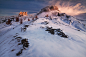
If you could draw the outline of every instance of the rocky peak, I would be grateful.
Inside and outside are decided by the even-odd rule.
[[[41,10],[39,13],[36,14],[38,15],[43,12],[47,12],[55,10],[59,11],[58,7],[53,5],[51,6],[47,6],[42,9]]]

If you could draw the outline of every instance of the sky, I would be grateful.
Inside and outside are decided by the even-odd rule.
[[[19,13],[21,11],[27,11],[29,13],[36,13],[40,11],[40,9],[41,9],[46,6],[48,5],[52,5],[56,3],[57,1],[61,1],[61,3],[68,2],[70,2],[74,4],[80,3],[85,6],[86,4],[86,0],[0,0],[0,16],[7,15],[15,15]],[[53,1],[53,2],[52,3],[52,1]],[[51,3],[50,4],[50,2],[51,2]]]

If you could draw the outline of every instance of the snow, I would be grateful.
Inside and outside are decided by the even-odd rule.
[[[79,29],[75,27],[71,25],[70,25],[61,19],[63,17],[60,17],[56,16],[58,17],[52,16],[52,19],[54,20],[49,20],[49,19],[43,16],[43,17],[41,16],[45,14],[45,13],[43,14],[42,12],[42,15],[39,15],[37,20],[33,22],[31,19],[31,21],[27,21],[28,18],[26,18],[26,20],[23,20],[23,24],[20,25],[19,23],[13,22],[12,21],[13,25],[9,26],[11,25],[6,25],[5,23],[1,24],[0,25],[2,25],[2,27],[0,27],[0,56],[3,57],[86,57],[86,32],[85,32],[82,30],[78,31],[77,29]],[[19,50],[23,48],[22,45],[18,45],[19,41],[18,43],[17,41],[13,36],[17,35],[15,34],[18,33],[18,36],[22,37],[23,39],[26,38],[27,38],[30,46],[27,48],[25,49],[27,50],[23,50],[22,54],[20,56],[16,56],[16,54]],[[61,36],[54,34],[56,35],[53,35],[49,33],[47,32],[49,31],[45,31],[47,26],[52,27],[55,29],[56,29],[60,28],[67,36],[68,34],[68,38],[60,37]],[[22,28],[25,24],[29,24],[29,26],[25,32],[22,31],[21,33],[21,26]],[[40,24],[43,22],[46,21],[50,23],[46,25],[44,24]],[[2,28],[4,24],[5,25],[8,26],[3,28]],[[78,21],[72,18],[71,19],[71,20],[76,21]],[[14,51],[10,51],[13,49],[15,49]],[[23,19],[24,19],[24,17],[20,17]],[[15,27],[15,29],[13,29],[11,28]],[[10,29],[9,31],[6,30]],[[4,33],[4,35],[1,34]],[[63,19],[65,18],[64,16]]]

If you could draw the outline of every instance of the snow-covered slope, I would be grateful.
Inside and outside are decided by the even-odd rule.
[[[38,15],[38,19],[34,21],[34,20],[27,21],[29,17],[26,18],[26,20],[23,20],[23,24],[20,25],[18,22],[11,22],[14,24],[10,26],[10,25],[8,26],[5,24],[7,27],[4,28],[4,29],[0,29],[1,32],[0,33],[1,34],[5,31],[3,30],[8,29],[10,28],[10,30],[5,33],[4,33],[5,34],[0,36],[0,56],[3,57],[86,57],[86,32],[82,31],[84,30],[84,28],[80,30],[78,30],[78,28],[74,25],[79,24],[77,20],[72,17],[68,18],[67,19],[66,15],[62,16],[57,16],[57,15],[55,16],[51,14],[53,12],[49,12],[45,13],[40,13],[42,14]],[[26,38],[27,40],[28,38],[29,46],[30,47],[25,48],[24,49],[22,44],[19,45],[20,42],[21,44],[21,40]],[[21,27],[24,27],[24,25],[29,25],[26,29],[26,31],[21,31]],[[20,51],[21,50],[22,50],[21,54],[17,56],[16,54]],[[47,14],[52,17],[46,17],[43,15],[48,15]],[[18,39],[19,37],[23,39],[19,39],[20,41],[19,43]],[[71,25],[69,21],[69,20],[71,20]],[[25,17],[21,17],[22,19]],[[83,26],[81,25],[80,25],[81,27]],[[3,25],[2,23],[1,25]],[[12,29],[13,28],[15,29]]]

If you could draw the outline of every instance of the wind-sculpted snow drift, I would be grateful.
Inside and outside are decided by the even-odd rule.
[[[10,26],[10,24],[6,24],[6,22],[0,24],[0,56],[3,57],[86,57],[86,29],[85,30],[86,26],[85,23],[83,26],[83,23],[75,18],[71,16],[67,15],[64,13],[62,13],[56,10],[51,10],[47,12],[44,12],[44,11],[37,15],[38,18],[30,17],[29,15],[27,16],[23,16],[19,17],[19,21],[22,19],[22,24],[20,24],[20,22],[15,22],[16,20],[15,16],[14,18],[14,22],[13,19]],[[29,22],[28,20],[29,18]]]

